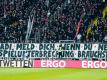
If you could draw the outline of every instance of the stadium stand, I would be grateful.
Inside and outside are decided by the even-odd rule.
[[[56,43],[54,42],[59,42],[59,40],[73,40],[81,42],[106,42],[105,37],[107,37],[107,21],[106,0],[0,0],[0,42],[34,42],[38,43],[45,42],[51,42]]]

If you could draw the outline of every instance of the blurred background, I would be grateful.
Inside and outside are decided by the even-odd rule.
[[[73,40],[77,42],[107,42],[107,1],[105,0],[0,0],[0,42],[12,42],[10,43],[17,42],[27,42],[40,43],[45,42],[43,43],[48,43],[53,42],[51,43],[59,42],[59,40]]]

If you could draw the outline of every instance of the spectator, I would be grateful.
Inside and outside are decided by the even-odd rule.
[[[82,25],[80,26],[80,30],[78,34],[78,35],[81,34],[81,42],[85,42],[86,41],[90,42],[94,40],[94,39],[100,42],[102,42],[107,31],[107,19],[103,19],[101,18],[102,14],[101,15],[102,9],[101,5],[102,6],[105,3],[99,0],[0,0],[0,42],[25,42],[25,38],[27,33],[27,26],[29,18],[29,16],[30,16],[35,13],[33,27],[31,31],[31,36],[30,34],[29,40],[36,42],[57,42],[60,40],[73,40],[76,34],[76,29],[77,29],[76,25],[77,25],[80,19],[81,14],[82,16]],[[88,25],[90,24],[91,20],[95,18],[95,17],[99,17],[99,23],[97,27],[97,31],[93,30],[92,33],[89,33],[87,38],[87,33]],[[99,37],[96,37],[97,36]]]

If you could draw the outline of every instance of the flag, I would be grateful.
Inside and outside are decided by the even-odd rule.
[[[82,22],[82,18],[80,18],[80,22],[79,20],[77,27],[76,34],[74,40],[76,38],[80,30],[80,29]]]
[[[32,29],[34,21],[34,15],[30,17],[29,15],[29,18],[27,28],[26,38],[26,42],[27,42],[31,34]]]
[[[81,18],[79,22],[78,21],[77,30],[77,35],[79,33],[82,20]]]
[[[34,21],[34,17],[33,15],[33,19],[32,19],[29,31],[28,39],[30,37],[33,26]]]
[[[92,32],[92,25],[90,24],[87,31],[87,37],[88,35],[88,34]],[[98,18],[97,17],[94,21],[93,19],[93,25],[97,26],[98,22]]]
[[[31,26],[31,20],[29,16],[29,18],[27,28],[26,38],[26,42],[28,40],[29,30],[30,24]]]

